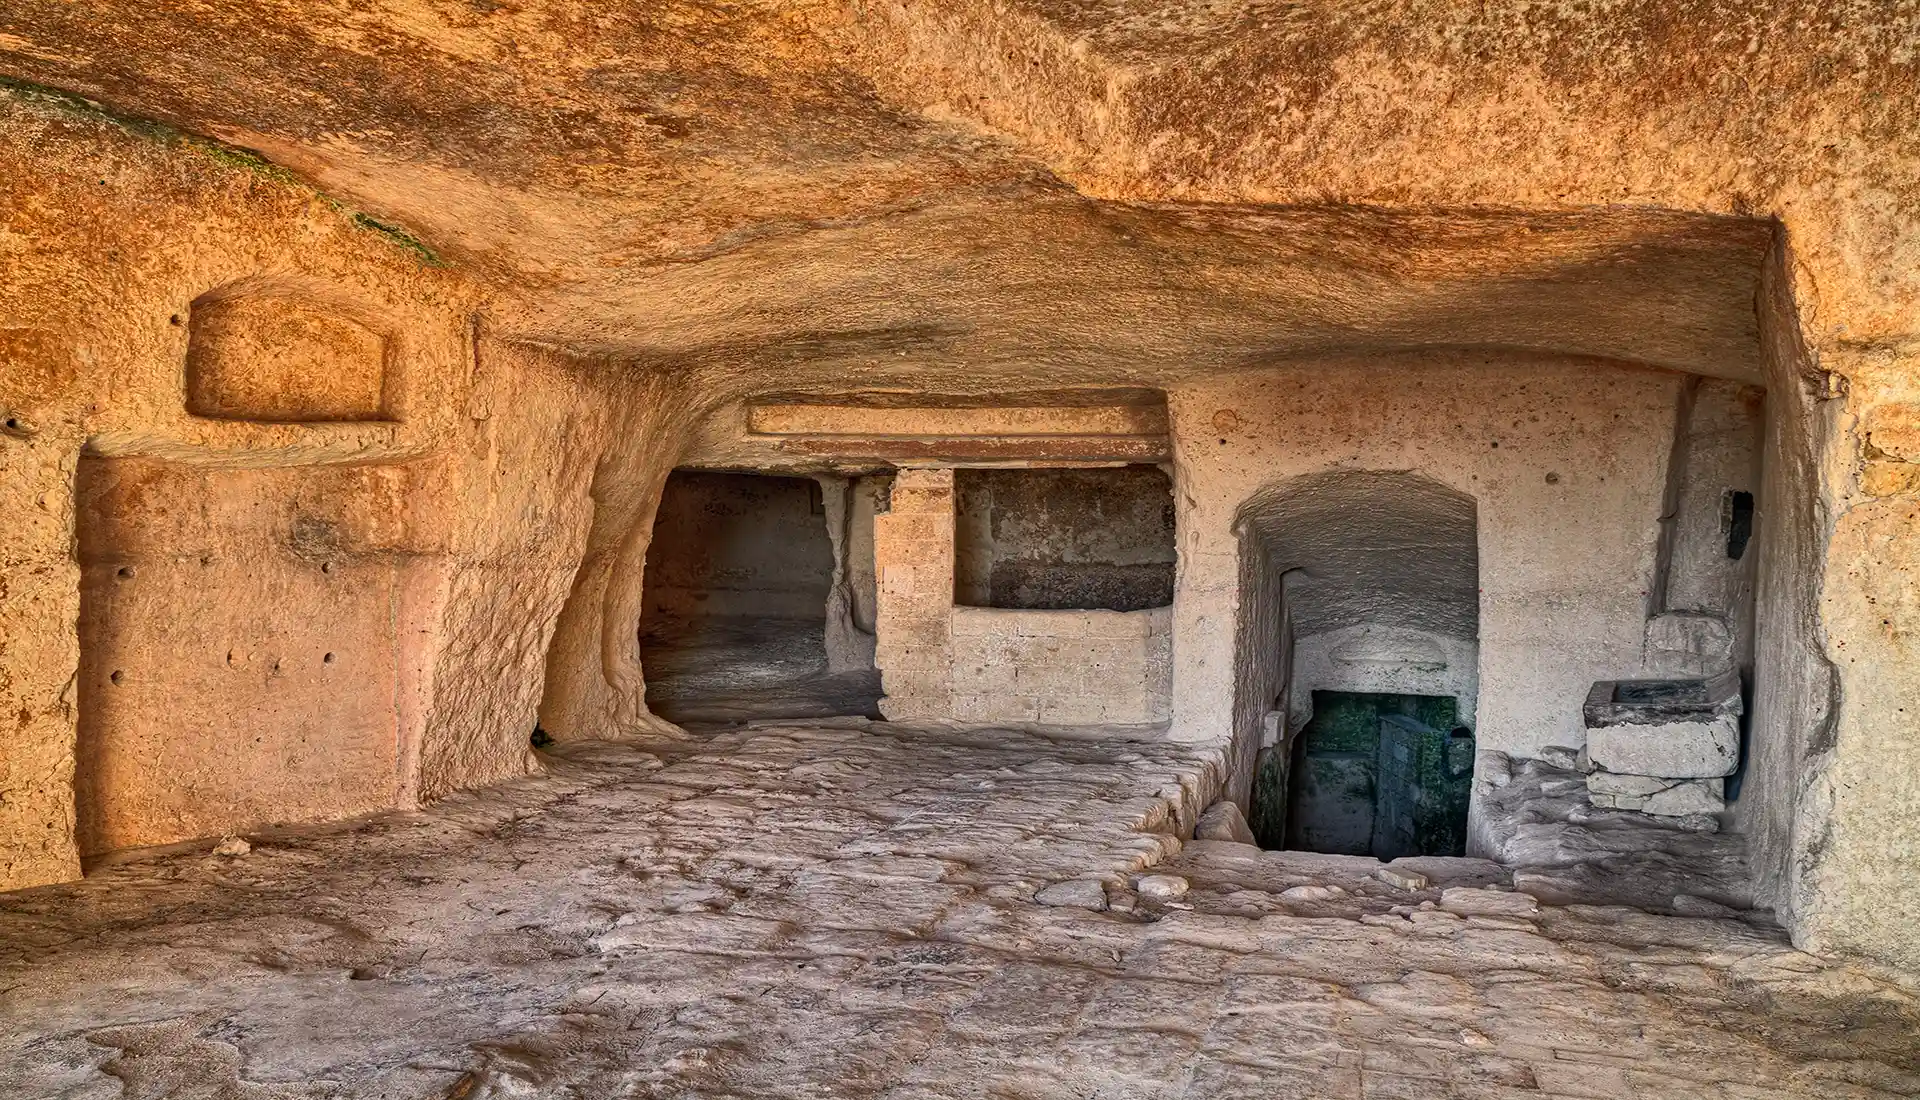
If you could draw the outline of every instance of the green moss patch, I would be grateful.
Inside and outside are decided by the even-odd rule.
[[[20,101],[45,109],[104,123],[141,138],[186,151],[229,169],[310,194],[346,216],[356,228],[373,234],[413,255],[422,265],[439,268],[449,266],[431,247],[405,228],[360,212],[313,187],[299,176],[256,151],[185,131],[160,121],[117,111],[96,101],[68,91],[0,75],[0,90]]]

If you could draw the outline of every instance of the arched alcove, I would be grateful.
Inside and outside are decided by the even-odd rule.
[[[1243,664],[1273,690],[1252,802],[1256,829],[1266,846],[1384,856],[1462,854],[1474,751],[1470,732],[1475,708],[1479,625],[1477,515],[1475,499],[1430,478],[1404,471],[1330,471],[1291,478],[1256,494],[1240,512],[1246,624],[1241,642]]]

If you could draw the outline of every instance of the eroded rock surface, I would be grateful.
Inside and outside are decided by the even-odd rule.
[[[0,901],[0,1094],[24,1097],[1094,1096],[1879,1097],[1920,1093],[1920,989],[1889,973],[1794,952],[1776,931],[1735,920],[1664,917],[1624,908],[1534,906],[1483,860],[1414,859],[1393,866],[1430,884],[1410,893],[1380,882],[1377,861],[1175,839],[1219,787],[1216,758],[1161,741],[844,721],[753,725],[696,743],[567,745],[539,775],[351,827],[252,835],[245,855],[190,851],[111,866],[81,883],[15,894]],[[1106,913],[1033,901],[1051,883],[1101,881],[1116,903]],[[1191,886],[1175,898],[1131,889],[1142,873],[1177,875]]]

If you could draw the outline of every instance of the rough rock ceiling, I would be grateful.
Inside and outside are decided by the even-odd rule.
[[[603,282],[622,268],[698,259],[760,233],[873,215],[936,193],[1027,172],[979,137],[927,122],[878,101],[869,83],[838,60],[829,41],[832,5],[668,3],[620,6],[563,2],[392,0],[346,7],[284,0],[224,0],[165,8],[146,3],[23,0],[0,15],[5,68],[12,73],[262,152],[320,186],[406,223],[456,260],[478,266],[504,282],[555,287]]]
[[[1476,509],[1473,499],[1419,475],[1395,472],[1345,471],[1299,477],[1250,502],[1242,520],[1265,544],[1274,568],[1288,573],[1287,600],[1294,631],[1302,638],[1363,623],[1425,630],[1461,639],[1477,639],[1479,586]]]
[[[1351,151],[1344,185],[1300,141],[1354,141],[1326,112],[1362,113],[1368,58],[1400,75],[1427,65],[1461,94],[1498,75],[1523,31],[1544,36],[1538,79],[1568,82],[1567,110],[1613,110],[1609,89],[1677,69],[1623,42],[1679,41],[1692,22],[1631,12],[1611,36],[1574,46],[1580,20],[1534,24],[1449,3],[1313,4],[980,3],[847,5],[825,2],[584,4],[570,0],[385,0],[332,9],[292,0],[213,0],[175,7],[121,0],[16,0],[0,13],[0,70],[259,151],[328,191],[408,228],[496,290],[496,330],[616,357],[743,364],[798,385],[935,373],[991,386],[1022,377],[1123,383],[1338,350],[1463,345],[1562,350],[1750,379],[1755,359],[1751,293],[1768,232],[1760,222],[1620,210],[1556,215],[1389,215],[1356,208],[1170,207],[1159,200],[1542,202],[1658,201],[1664,193],[1554,193],[1538,171],[1464,194],[1400,186],[1420,148]],[[1724,34],[1689,47],[1704,76],[1667,89],[1674,103],[1710,100],[1748,39],[1780,21],[1703,5],[1692,20],[1722,19]],[[1444,125],[1414,143],[1443,149]],[[1499,126],[1482,120],[1476,156]]]

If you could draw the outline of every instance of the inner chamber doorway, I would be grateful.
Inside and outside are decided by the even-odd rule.
[[[859,521],[857,495],[846,480],[683,469],[670,474],[656,518],[644,576],[644,609],[639,631],[649,707],[666,719],[680,723],[856,715],[878,718],[879,678],[872,666],[870,633],[859,630],[857,600],[846,595],[861,573],[849,562],[864,546],[870,559],[872,540],[848,537]],[[830,662],[830,646],[841,658]]]
[[[1325,691],[1313,694],[1313,716],[1294,737],[1285,795],[1284,845],[1297,850],[1375,856],[1385,861],[1411,855],[1464,855],[1475,749],[1471,731],[1458,723],[1458,701],[1452,697]]]
[[[1260,681],[1272,686],[1251,800],[1250,822],[1262,847],[1379,856],[1464,855],[1474,749],[1472,732],[1478,675],[1479,591],[1476,505],[1472,497],[1418,474],[1388,471],[1338,471],[1295,477],[1256,496],[1243,511],[1239,527],[1254,636],[1242,639]]]

